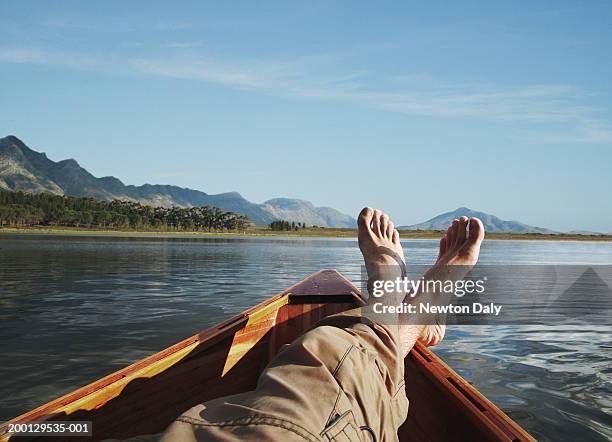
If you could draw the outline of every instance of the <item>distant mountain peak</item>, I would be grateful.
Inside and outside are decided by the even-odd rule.
[[[4,138],[4,139],[10,142],[21,145],[27,147],[24,142],[17,137],[18,136],[13,135],[9,135]]]
[[[292,208],[297,209],[301,209],[305,207],[311,208],[315,206],[311,202],[299,199],[288,198],[284,197],[276,198],[267,200],[262,204],[273,206],[279,208],[289,209]]]
[[[80,167],[79,163],[74,159],[72,158],[63,160],[57,162],[57,164],[66,165],[73,167]]]
[[[510,221],[501,219],[496,216],[480,211],[476,211],[466,207],[460,207],[455,210],[443,213],[424,222],[408,226],[402,226],[401,229],[422,230],[446,230],[452,221],[460,216],[477,217],[483,222],[486,231],[490,232],[505,233],[533,233],[550,234],[559,233],[549,229],[533,226],[516,221]]]
[[[239,192],[235,191],[229,191],[231,192],[226,192],[218,194],[216,195],[218,196],[229,197],[234,198],[245,199]]]
[[[288,198],[275,198],[265,201],[262,205],[263,209],[269,213],[275,219],[279,219],[306,223],[308,225],[315,225],[323,227],[355,227],[357,223],[355,219],[332,208],[326,207],[316,207],[310,202],[305,200]]]
[[[167,207],[174,206],[186,207],[207,205],[218,207],[226,211],[232,211],[246,215],[257,225],[265,225],[276,219],[280,219],[327,227],[354,227],[356,223],[355,219],[332,208],[318,208],[308,201],[288,198],[274,198],[262,204],[256,204],[247,200],[239,193],[235,191],[212,195],[196,190],[171,185],[145,184],[141,186],[126,185],[120,180],[112,176],[97,178],[90,173],[74,159],[68,159],[57,162],[50,160],[45,154],[32,150],[16,136],[11,135],[0,139],[0,190],[32,192],[45,192],[78,196],[89,196],[104,200],[118,199],[135,201],[150,205]]]

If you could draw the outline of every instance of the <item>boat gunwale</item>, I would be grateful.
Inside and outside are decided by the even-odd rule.
[[[136,379],[139,371],[143,371],[193,345],[195,349],[199,347],[203,350],[247,326],[251,316],[273,305],[283,298],[288,298],[277,306],[278,310],[285,305],[302,303],[309,304],[311,299],[318,299],[319,294],[300,293],[296,288],[308,280],[313,280],[325,273],[332,273],[335,278],[346,284],[347,292],[328,294],[331,301],[342,296],[345,303],[349,295],[357,307],[365,303],[360,291],[343,275],[334,269],[322,269],[304,278],[287,289],[219,323],[149,356],[139,360],[123,368],[16,417],[0,425],[0,441],[5,441],[10,436],[8,429],[9,424],[48,420],[61,413],[62,409],[90,395],[95,395],[104,389],[129,377]],[[472,420],[477,420],[488,430],[495,434],[500,440],[515,441],[536,441],[533,437],[509,416],[464,379],[434,353],[423,345],[417,342],[407,358],[413,358],[417,366],[421,368],[427,378],[439,388],[449,392],[464,406],[469,408]]]
[[[416,342],[408,357],[414,358],[425,373],[426,377],[436,383],[439,388],[452,393],[462,406],[467,407],[472,411],[469,415],[482,422],[488,430],[492,430],[501,441],[515,442],[522,441],[536,442],[536,439],[511,418],[502,410],[448,365],[438,356],[421,343]]]
[[[10,423],[20,423],[32,421],[43,416],[45,421],[58,412],[58,408],[64,407],[89,395],[94,394],[118,381],[134,374],[194,344],[214,344],[217,337],[224,337],[229,331],[246,324],[250,315],[256,311],[264,308],[285,296],[281,293],[265,300],[255,306],[227,319],[216,325],[204,330],[181,341],[133,363],[55,399],[18,416],[0,425],[0,436],[6,434],[6,429]]]
[[[55,414],[61,413],[60,409],[84,398],[89,395],[95,394],[111,385],[137,373],[161,361],[194,344],[204,344],[211,345],[226,337],[229,332],[247,324],[250,316],[285,297],[289,298],[299,285],[324,273],[332,273],[351,287],[351,295],[362,302],[359,290],[355,288],[351,282],[335,269],[322,269],[305,277],[280,293],[268,298],[257,304],[221,322],[157,352],[74,390],[0,424],[0,437],[6,436],[9,424],[31,422],[37,419],[44,421],[51,419]],[[299,299],[299,296],[292,299]]]

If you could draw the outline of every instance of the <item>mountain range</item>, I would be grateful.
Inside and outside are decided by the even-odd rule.
[[[56,162],[49,159],[45,154],[31,149],[15,136],[0,137],[0,190],[32,192],[47,192],[60,195],[89,196],[104,200],[123,199],[150,205],[167,207],[174,206],[186,207],[207,205],[218,207],[226,211],[232,211],[246,215],[257,225],[266,225],[275,220],[280,219],[305,223],[309,226],[332,227],[356,227],[356,219],[329,207],[316,207],[310,202],[298,199],[282,198],[271,199],[260,204],[250,202],[236,192],[209,194],[197,190],[170,185],[157,185],[145,184],[141,186],[126,185],[117,178],[110,176],[98,178],[94,176],[72,159]]]
[[[408,226],[403,226],[399,229],[422,230],[446,230],[452,221],[462,216],[471,217],[478,217],[483,223],[487,232],[496,233],[534,233],[549,234],[560,233],[548,229],[529,225],[516,221],[503,220],[493,215],[482,212],[472,210],[465,207],[460,207],[453,211],[446,212],[424,222]]]
[[[75,159],[69,159],[56,162],[48,158],[45,153],[38,152],[30,148],[15,136],[0,137],[0,190],[32,192],[47,192],[60,195],[89,196],[104,200],[120,199],[133,201],[148,205],[168,207],[173,206],[186,207],[207,205],[247,215],[255,225],[266,225],[278,219],[304,223],[309,226],[351,228],[356,226],[356,219],[329,207],[315,207],[310,201],[288,198],[276,198],[260,203],[252,203],[236,192],[210,194],[197,190],[170,185],[145,184],[140,186],[126,185],[116,177],[110,176],[98,178],[79,165]],[[548,229],[529,225],[516,221],[503,220],[493,215],[461,207],[456,210],[444,213],[422,223],[400,227],[400,229],[423,230],[446,230],[452,220],[461,216],[478,217],[482,220],[488,232],[511,233],[536,233],[549,234],[560,233]],[[593,232],[574,231],[569,233],[582,234],[598,234]]]

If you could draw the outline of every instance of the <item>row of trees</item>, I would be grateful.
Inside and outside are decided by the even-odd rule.
[[[0,191],[0,226],[33,226],[37,225],[110,228],[158,229],[223,231],[245,229],[250,223],[248,217],[232,212],[227,212],[215,207],[206,206],[185,208],[173,207],[169,208],[149,206],[130,201],[114,200],[110,202],[101,201],[88,197],[80,197],[62,196],[45,193],[32,194],[28,193]]]
[[[293,231],[291,230],[298,231],[300,228],[303,229],[307,228],[305,223],[299,223],[291,222],[283,220],[277,220],[269,223],[269,228],[274,231]]]

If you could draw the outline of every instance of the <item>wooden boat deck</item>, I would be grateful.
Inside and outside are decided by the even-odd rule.
[[[84,440],[123,439],[135,436],[160,433],[182,412],[194,405],[211,399],[254,389],[260,373],[283,345],[291,342],[323,317],[361,305],[363,301],[359,290],[336,270],[321,270],[281,293],[238,315],[129,366],[22,415],[0,426],[0,441],[16,440],[8,432],[8,424],[41,421],[93,421],[93,437],[70,437],[70,441]],[[534,441],[530,435],[425,347],[417,344],[405,361],[406,388],[410,403],[409,417],[398,433],[401,441]]]

